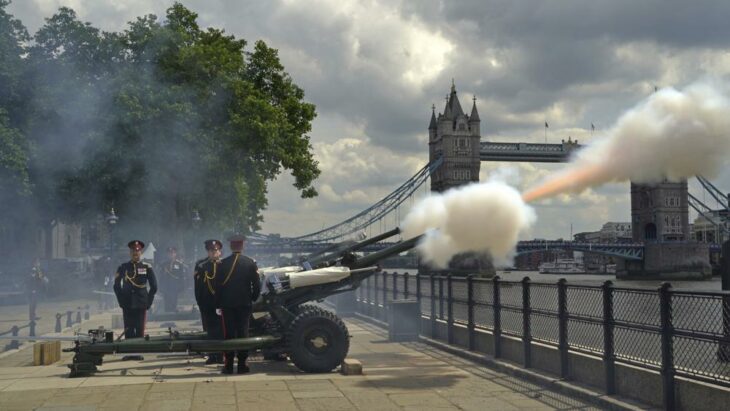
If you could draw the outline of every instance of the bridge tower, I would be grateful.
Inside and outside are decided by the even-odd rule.
[[[627,261],[617,264],[617,277],[705,278],[711,275],[711,268],[709,264],[709,250],[707,245],[691,241],[688,206],[688,188],[686,180],[674,183],[666,180],[660,183],[648,185],[631,183],[631,206],[633,242],[644,243],[644,260],[640,262]]]
[[[659,184],[649,185],[631,184],[631,205],[633,240],[637,242],[653,242],[690,241],[688,202],[688,191],[687,180],[675,183],[665,181]]]
[[[429,126],[429,161],[433,161],[439,157],[443,157],[443,164],[431,175],[431,191],[442,192],[450,188],[473,182],[479,182],[480,163],[480,120],[476,106],[476,98],[473,99],[473,104],[470,116],[466,115],[462,109],[453,80],[450,93],[447,97],[444,112],[436,115],[435,106],[432,107],[432,114]]]

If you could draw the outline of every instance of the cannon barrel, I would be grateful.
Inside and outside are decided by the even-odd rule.
[[[143,338],[136,338],[110,343],[100,343],[82,344],[72,350],[83,353],[96,354],[131,353],[188,352],[186,351],[200,352],[229,351],[256,349],[273,345],[279,342],[280,338],[273,336],[261,336],[254,337],[224,340],[146,340]]]
[[[364,256],[355,260],[355,261],[349,264],[349,268],[354,269],[362,268],[372,266],[382,260],[408,250],[414,248],[422,236],[417,236],[408,240],[402,241],[384,249]]]
[[[313,258],[310,257],[307,261],[314,267],[327,263],[326,265],[332,265],[337,259],[341,257],[346,253],[353,252],[383,240],[399,234],[401,229],[396,228],[386,232],[365,240],[351,244],[341,244],[337,247],[332,248],[336,251],[326,255],[318,255]]]

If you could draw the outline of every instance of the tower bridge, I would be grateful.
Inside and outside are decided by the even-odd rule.
[[[567,162],[581,146],[577,140],[568,139],[557,143],[498,142],[481,140],[481,120],[478,112],[476,97],[468,116],[462,108],[453,82],[443,112],[437,113],[433,105],[429,128],[429,163],[392,193],[365,210],[344,221],[310,234],[288,239],[274,236],[253,236],[251,251],[291,253],[322,249],[384,221],[387,216],[397,211],[399,206],[430,178],[430,189],[434,192],[441,192],[461,185],[479,181],[480,165],[484,161],[529,162],[552,163]],[[624,276],[661,276],[667,274],[694,278],[710,276],[709,251],[720,247],[690,241],[688,207],[698,207],[695,197],[690,201],[686,182],[663,182],[656,185],[631,184],[631,214],[633,244],[594,244],[566,241],[519,242],[516,254],[535,252],[548,248],[591,252],[619,257],[617,273]],[[364,251],[374,251],[384,246],[375,244]]]

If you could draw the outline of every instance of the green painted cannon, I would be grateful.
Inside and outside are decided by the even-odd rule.
[[[341,364],[349,351],[349,333],[343,321],[333,313],[315,304],[308,304],[336,294],[354,290],[367,278],[377,271],[377,263],[381,260],[408,250],[416,246],[419,236],[393,245],[380,251],[359,258],[352,253],[374,239],[347,246],[318,257],[315,263],[319,268],[307,270],[302,267],[262,269],[262,295],[254,305],[254,317],[251,325],[249,338],[225,340],[209,340],[204,333],[179,333],[170,331],[167,335],[139,338],[115,342],[109,332],[90,331],[89,337],[76,340],[74,347],[66,350],[75,353],[70,369],[72,377],[94,373],[106,354],[193,352],[203,353],[208,352],[263,349],[266,358],[288,358],[301,370],[312,373],[330,372]],[[397,230],[389,232],[390,236],[398,234]],[[381,235],[378,240],[386,238]]]

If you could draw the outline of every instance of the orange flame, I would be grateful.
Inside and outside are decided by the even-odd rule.
[[[561,173],[538,186],[523,194],[522,198],[526,202],[531,202],[571,191],[580,190],[589,186],[591,181],[600,174],[601,166],[597,165],[592,165],[583,167],[565,170],[565,172]]]

